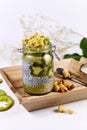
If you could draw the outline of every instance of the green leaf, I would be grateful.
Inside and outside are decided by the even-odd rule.
[[[82,51],[82,55],[80,55],[77,53],[70,54],[66,54],[65,53],[64,58],[73,58],[79,61],[81,57],[83,57],[87,58],[87,38],[85,37],[84,36],[80,42],[80,45],[79,45]]]
[[[83,56],[83,57],[87,58],[87,50],[82,50]]]
[[[80,47],[82,50],[83,57],[87,58],[87,38],[84,37],[81,41],[80,43]]]
[[[80,48],[83,50],[87,50],[87,38],[84,37],[81,41],[80,44]]]
[[[66,54],[64,55],[64,59],[69,58],[74,58],[74,59],[79,61],[81,57],[82,56],[77,53],[72,53],[74,54]]]

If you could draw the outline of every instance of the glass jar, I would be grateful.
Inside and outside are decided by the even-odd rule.
[[[43,48],[39,50],[31,50],[26,46],[24,44],[22,50],[23,48],[22,64],[22,73],[23,81],[23,85],[25,92],[32,94],[44,94],[49,92],[52,91],[53,87],[54,74],[53,73],[53,60],[52,45],[50,44],[48,45],[46,45],[45,48]]]

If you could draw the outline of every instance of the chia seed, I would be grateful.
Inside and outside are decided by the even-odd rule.
[[[40,85],[41,84],[48,84],[53,82],[53,80],[54,76],[53,76],[49,78],[48,76],[43,77],[39,78],[41,77],[36,77],[31,75],[31,72],[30,67],[33,65],[29,62],[23,61],[22,64],[22,70],[23,80],[24,84],[26,84],[28,86],[36,87]]]

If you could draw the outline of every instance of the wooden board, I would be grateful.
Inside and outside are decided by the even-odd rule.
[[[25,93],[22,85],[23,84],[22,81],[22,70],[21,66],[12,66],[14,67],[10,67],[2,68],[0,71],[5,80],[10,88],[17,97],[20,103],[29,111],[37,110],[40,109],[49,107],[53,106],[67,103],[80,100],[85,99],[87,98],[87,87],[83,86],[80,84],[74,82],[75,87],[76,85],[75,89],[69,91],[64,93],[55,92],[51,92],[47,94],[38,96],[34,95],[32,95]],[[67,69],[71,71],[76,75],[79,75],[78,70],[76,66],[77,64],[78,66],[78,61],[71,59],[66,59],[68,60],[63,60],[56,62],[55,63],[54,71],[55,71],[57,67],[62,67]],[[56,79],[57,77],[58,78],[55,73]]]

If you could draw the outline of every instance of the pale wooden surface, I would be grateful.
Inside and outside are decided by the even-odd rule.
[[[16,66],[12,67],[9,67],[1,69],[1,73],[8,84],[8,85],[15,94],[19,100],[20,103],[23,104],[24,107],[29,111],[45,108],[57,105],[71,102],[83,99],[86,99],[87,97],[87,88],[84,86],[83,86],[80,84],[73,82],[76,87],[72,90],[64,93],[55,92],[51,92],[47,94],[39,96],[32,95],[25,93],[23,88],[22,85],[22,70],[21,66]],[[55,63],[55,65],[54,69],[55,71],[57,67],[62,67],[69,70],[73,72],[74,74],[79,76],[79,71],[78,71],[81,64],[81,61],[79,65],[78,66],[78,61],[71,59],[64,59],[66,60],[62,60]],[[58,76],[55,75],[57,79],[59,79]],[[71,80],[70,82],[72,82]]]

